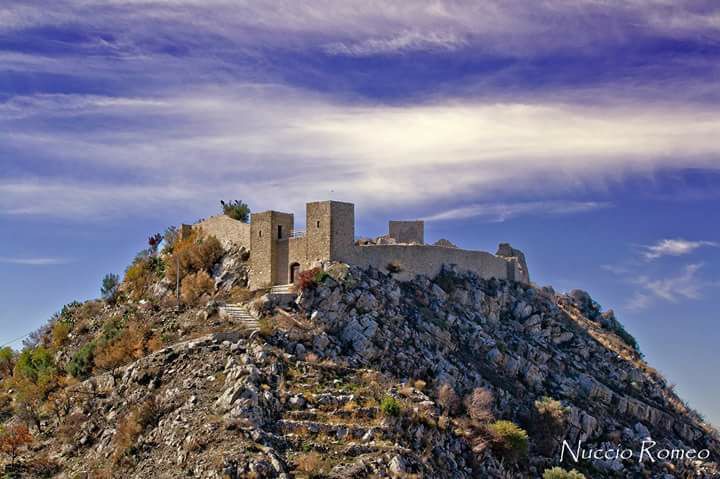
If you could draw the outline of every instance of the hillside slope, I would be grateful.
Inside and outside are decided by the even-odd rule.
[[[4,467],[10,477],[316,477],[458,477],[538,477],[559,463],[562,440],[589,448],[623,447],[639,451],[643,441],[654,440],[657,449],[707,449],[711,457],[705,460],[584,460],[562,464],[592,477],[716,477],[720,443],[715,432],[682,403],[662,377],[644,363],[632,339],[610,312],[602,312],[586,293],[556,294],[553,290],[445,271],[437,278],[398,282],[390,273],[335,264],[303,276],[298,296],[238,294],[246,278],[245,253],[236,251],[214,257],[208,275],[213,279],[211,291],[178,308],[173,303],[172,284],[159,275],[143,282],[143,295],[135,295],[126,281],[127,296],[111,304],[99,301],[73,306],[65,313],[69,331],[57,341],[56,326],[47,330],[38,347],[52,352],[53,383],[32,403],[19,395],[22,358],[16,359],[15,374],[4,382],[5,414],[0,416],[7,427],[27,422],[35,441]],[[241,302],[259,319],[260,331],[250,332],[219,313],[224,302]],[[41,361],[34,362],[35,385],[41,384]],[[81,363],[90,343],[93,356]]]

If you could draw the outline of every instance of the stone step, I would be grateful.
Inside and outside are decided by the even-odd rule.
[[[255,330],[259,329],[259,325],[258,321],[249,311],[246,306],[239,304],[228,304],[220,307],[221,314],[229,318],[234,321],[239,323],[239,326],[249,330]]]
[[[296,294],[294,290],[294,284],[290,283],[291,284],[278,285],[272,286],[271,291],[270,289],[270,294],[289,294],[294,295]]]
[[[366,426],[349,423],[328,423],[319,421],[307,420],[281,419],[275,422],[280,431],[284,433],[299,433],[322,434],[336,437],[339,439],[361,439],[364,437],[376,436],[381,437],[385,437],[385,428],[378,426]]]

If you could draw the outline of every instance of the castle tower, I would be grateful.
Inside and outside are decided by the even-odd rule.
[[[259,212],[251,215],[250,235],[250,264],[251,268],[250,281],[250,289],[257,289],[271,286],[277,284],[286,282],[285,277],[279,278],[278,265],[287,266],[287,242],[294,226],[294,219],[293,214],[274,211]]]
[[[354,205],[350,203],[331,201],[306,203],[306,227],[307,261],[311,263],[330,260],[337,261],[352,261],[355,234],[354,217]]]

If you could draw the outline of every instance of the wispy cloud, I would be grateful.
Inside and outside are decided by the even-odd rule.
[[[47,266],[67,264],[71,262],[71,260],[64,258],[40,257],[34,257],[30,258],[24,257],[0,257],[0,263],[29,266]]]
[[[703,290],[718,285],[702,278],[699,273],[702,267],[702,263],[686,264],[681,271],[669,277],[652,277],[643,275],[632,278],[629,281],[641,289],[634,293],[625,306],[630,310],[640,310],[648,308],[659,301],[663,302],[677,303],[683,300],[696,300],[702,297]]]
[[[707,246],[712,247],[716,247],[720,245],[716,242],[712,241],[694,241],[677,238],[678,239],[662,239],[653,245],[643,246],[644,251],[643,255],[646,260],[653,260],[665,256],[679,256],[686,255],[691,253],[699,248]]]
[[[425,217],[424,221],[450,220],[474,217],[483,217],[495,222],[501,222],[514,217],[529,214],[568,214],[584,212],[610,207],[611,203],[601,202],[554,201],[553,201],[534,201],[536,202],[474,204],[448,210]]]
[[[548,196],[572,197],[573,188],[581,191],[623,176],[665,167],[717,166],[720,162],[720,121],[712,108],[707,111],[655,105],[630,110],[612,106],[576,107],[558,104],[485,103],[459,100],[407,106],[360,105],[287,87],[247,84],[215,89],[199,89],[160,96],[117,98],[77,95],[46,95],[10,99],[0,106],[0,153],[17,164],[15,170],[23,171],[27,162],[40,160],[57,166],[56,171],[88,171],[103,179],[31,175],[4,178],[0,185],[0,213],[61,215],[63,208],[94,216],[115,215],[141,203],[161,209],[177,201],[213,195],[213,205],[219,192],[243,191],[244,196],[270,207],[288,207],[288,198],[299,198],[295,206],[301,209],[303,198],[328,196],[331,191],[370,209],[401,197],[404,206],[419,207],[458,203],[458,198],[473,198],[473,204],[433,215],[432,219],[483,215],[501,220],[530,210],[566,213],[608,206],[601,202],[543,200]],[[112,176],[113,201],[87,201],[106,192]],[[539,199],[532,202],[505,202],[500,199],[518,194]],[[59,196],[41,194],[45,187]]]
[[[443,33],[437,32],[423,33],[415,31],[406,31],[388,38],[373,38],[364,40],[357,43],[348,43],[338,42],[327,45],[323,48],[328,54],[360,57],[384,54],[399,54],[416,51],[452,51],[467,45],[466,41],[453,33]]]

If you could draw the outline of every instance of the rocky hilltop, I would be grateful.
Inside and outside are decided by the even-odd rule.
[[[0,435],[6,477],[102,478],[106,477],[313,478],[411,477],[422,478],[553,478],[718,477],[719,440],[715,431],[679,399],[665,379],[645,363],[635,342],[610,311],[602,311],[587,293],[577,290],[567,294],[515,282],[488,280],[446,269],[437,277],[398,282],[395,271],[364,270],[338,263],[303,273],[294,289],[253,292],[246,291],[248,253],[243,250],[224,250],[211,241],[194,238],[184,245],[176,238],[174,247],[143,253],[130,267],[120,288],[106,293],[106,299],[67,305],[21,354],[1,356]],[[563,441],[589,449],[641,449],[643,442],[655,442],[654,450],[706,450],[709,457],[677,459],[603,458],[559,461]],[[184,276],[179,297],[171,278]]]

